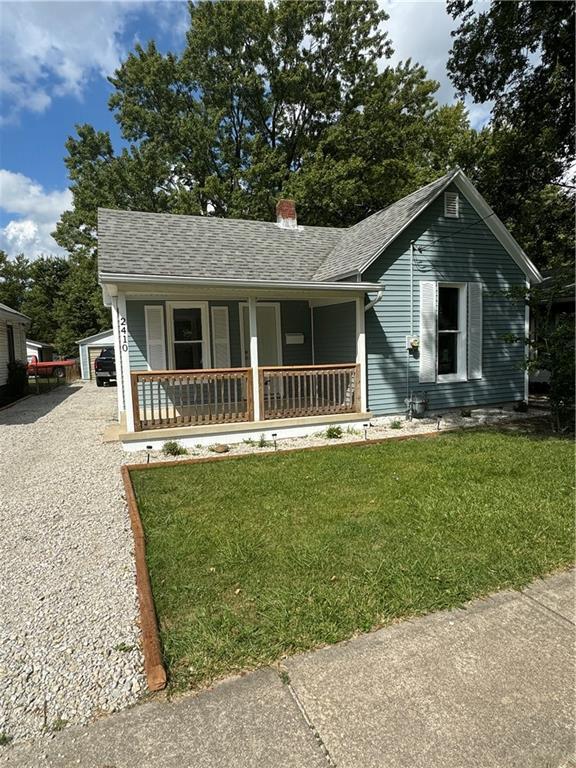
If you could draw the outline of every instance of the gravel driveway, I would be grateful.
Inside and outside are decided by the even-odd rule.
[[[84,383],[29,398],[0,413],[0,733],[15,739],[58,730],[67,723],[84,723],[105,712],[115,711],[134,702],[145,689],[136,619],[137,607],[130,526],[122,498],[123,491],[119,469],[123,455],[118,444],[102,444],[102,428],[115,416],[116,390]]]

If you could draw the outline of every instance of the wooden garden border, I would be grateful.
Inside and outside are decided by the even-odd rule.
[[[134,552],[136,568],[136,581],[140,610],[140,622],[145,670],[149,691],[159,691],[166,686],[167,677],[163,662],[157,621],[150,579],[145,556],[145,536],[130,474],[133,471],[138,471],[187,465],[249,458],[255,456],[262,456],[321,450],[339,445],[348,447],[370,445],[414,439],[435,437],[450,432],[464,430],[460,427],[456,427],[424,433],[346,442],[313,446],[286,448],[261,453],[248,453],[232,455],[221,455],[169,461],[160,461],[152,464],[140,463],[122,465],[121,470],[134,539]]]
[[[163,664],[161,648],[149,574],[145,556],[145,537],[128,466],[124,465],[121,470],[134,540],[134,554],[136,570],[136,582],[140,611],[140,626],[142,634],[142,643],[144,659],[144,667],[149,691],[157,691],[163,689],[166,684],[166,672]]]

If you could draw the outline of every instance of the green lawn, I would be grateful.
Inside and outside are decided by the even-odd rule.
[[[526,433],[465,431],[430,439],[256,456],[234,460],[131,472],[146,534],[148,560],[167,667],[173,688],[195,687],[234,671],[268,663],[288,654],[340,640],[398,618],[456,606],[473,597],[508,586],[521,587],[534,577],[570,563],[573,558],[573,449],[571,441]]]

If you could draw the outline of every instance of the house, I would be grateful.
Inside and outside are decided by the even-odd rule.
[[[112,329],[97,333],[77,341],[79,347],[79,351],[81,374],[82,380],[89,380],[94,378],[94,362],[104,348],[114,346],[114,337]]]
[[[502,338],[508,332],[523,336],[529,321],[526,309],[504,296],[510,287],[542,280],[538,270],[459,168],[347,229],[298,226],[294,202],[279,200],[276,223],[99,209],[99,278],[106,304],[112,307],[114,339],[121,383],[118,389],[121,441],[128,450],[161,443],[170,438],[189,444],[238,440],[264,432],[282,436],[308,434],[330,424],[365,422],[373,415],[406,413],[406,401],[425,400],[431,410],[523,400],[527,395],[527,378],[521,366],[525,353],[524,345],[511,345]]]
[[[26,348],[26,331],[31,321],[28,317],[5,305],[0,303],[0,398],[4,392],[8,379],[8,365],[18,360],[25,364],[27,359]]]
[[[48,362],[53,360],[53,345],[26,339],[26,349],[27,357],[29,358],[35,356],[38,362]]]

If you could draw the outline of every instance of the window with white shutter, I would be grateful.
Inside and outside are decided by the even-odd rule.
[[[211,310],[212,330],[213,356],[213,364],[215,368],[229,368],[231,364],[230,353],[230,343],[228,307],[224,306],[212,306]]]
[[[425,383],[436,381],[436,312],[437,286],[436,282],[422,281],[420,285],[420,358],[419,381]]]
[[[164,307],[161,305],[146,305],[145,310],[146,340],[146,353],[148,366],[149,370],[166,370],[165,336],[164,327]]]
[[[440,383],[482,379],[482,283],[441,283],[422,281],[420,285],[420,367],[419,380],[423,383],[435,382]]]
[[[459,218],[459,197],[458,193],[454,192],[444,192],[444,216],[451,218]]]
[[[468,283],[468,380],[476,380],[482,378],[482,348],[483,343],[482,334],[483,319],[482,316],[482,283]]]

